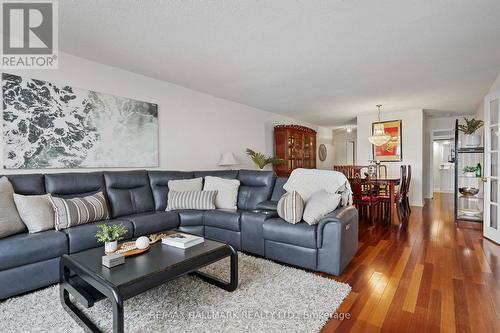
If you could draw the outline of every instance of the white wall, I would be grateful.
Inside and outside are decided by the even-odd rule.
[[[334,154],[333,137],[333,133],[332,129],[323,127],[319,127],[317,137],[317,149],[320,144],[324,144],[327,149],[327,156],[324,162],[319,160],[318,154],[316,151],[317,157],[317,169],[328,169],[332,170],[334,163]]]
[[[159,116],[159,153],[160,169],[185,170],[198,170],[215,169],[221,152],[234,152],[241,164],[236,168],[254,168],[251,162],[243,153],[247,147],[273,155],[274,145],[273,140],[273,126],[277,124],[287,124],[292,123],[306,125],[319,131],[318,141],[331,144],[332,136],[331,129],[305,124],[296,120],[185,88],[171,83],[158,80],[63,53],[59,53],[59,70],[8,71],[8,73],[96,91],[141,100],[158,104]],[[333,164],[332,159],[326,161],[317,165],[322,168],[331,168]],[[20,173],[16,170],[1,170],[2,173]],[[0,144],[0,156],[4,155]],[[32,169],[21,172],[34,172]],[[35,170],[40,173],[48,170]]]
[[[349,134],[345,129],[336,129],[333,133],[334,159],[333,163],[336,165],[348,164],[347,161],[347,141],[355,141],[355,150],[357,145],[356,143],[357,139],[357,130],[353,129]]]
[[[402,162],[384,162],[388,169],[389,176],[394,177],[399,177],[401,164],[411,165],[412,169],[412,177],[410,189],[410,205],[423,206],[423,138],[423,110],[417,109],[415,110],[407,110],[399,112],[381,113],[381,121],[398,120],[402,120]],[[372,153],[372,147],[367,138],[371,135],[372,123],[377,121],[377,114],[357,116],[357,164],[362,165],[368,164],[368,160]]]
[[[475,113],[475,117],[478,119],[480,119],[484,120],[484,100],[482,100],[480,104],[477,108]],[[500,89],[500,72],[487,93],[491,93],[495,91],[499,91]]]

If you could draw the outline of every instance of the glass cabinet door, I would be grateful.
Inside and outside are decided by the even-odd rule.
[[[500,195],[498,183],[499,179],[499,137],[498,133],[499,129],[500,103],[499,105],[500,95],[500,91],[492,94],[485,97],[484,105],[485,123],[485,136],[484,140],[485,146],[485,173],[486,181],[485,192],[484,217],[483,232],[485,237],[500,244],[499,213],[499,204],[498,199]]]

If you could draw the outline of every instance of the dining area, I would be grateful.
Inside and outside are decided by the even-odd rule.
[[[377,162],[369,165],[335,165],[333,170],[343,173],[349,181],[351,187],[353,198],[353,204],[358,210],[360,215],[360,219],[368,221],[373,225],[385,223],[401,226],[405,224],[411,214],[411,210],[409,198],[412,170],[411,165],[401,165],[399,168],[399,175],[392,173],[389,175],[387,165]]]

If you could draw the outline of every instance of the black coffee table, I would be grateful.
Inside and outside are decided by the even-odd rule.
[[[202,280],[228,291],[233,291],[237,288],[238,280],[238,259],[237,252],[232,246],[205,238],[205,242],[185,250],[158,243],[152,245],[149,251],[135,257],[126,258],[125,264],[111,268],[107,268],[101,264],[101,258],[104,254],[103,247],[88,250],[74,254],[63,255],[61,261],[61,273],[60,296],[63,307],[85,330],[92,332],[101,332],[99,328],[77,307],[70,301],[69,294],[73,296],[77,302],[88,308],[93,306],[95,302],[107,298],[111,301],[113,310],[113,332],[124,332],[124,318],[123,301],[140,294],[173,279],[190,273],[199,276]],[[226,282],[196,270],[230,256],[230,281]]]

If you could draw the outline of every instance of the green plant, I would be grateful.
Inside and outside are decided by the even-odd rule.
[[[463,168],[463,172],[465,173],[472,172],[476,172],[476,168],[477,170],[476,166],[466,166]]]
[[[459,130],[469,135],[474,133],[485,124],[482,120],[477,120],[474,118],[469,119],[466,117],[464,117],[465,123],[458,126]]]
[[[102,224],[98,226],[98,230],[95,236],[100,243],[117,241],[123,239],[125,235],[127,232],[126,228],[121,224],[113,225],[109,226],[109,225]]]
[[[284,163],[284,160],[280,158],[270,157],[272,156],[266,156],[263,154],[259,152],[257,152],[247,147],[246,152],[246,153],[259,168],[259,169],[263,169],[266,165],[271,164],[275,165]]]

